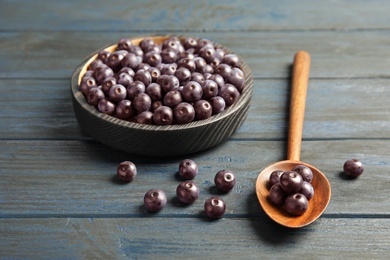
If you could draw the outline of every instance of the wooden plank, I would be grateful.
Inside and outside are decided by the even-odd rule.
[[[133,156],[112,150],[94,142],[80,141],[0,141],[0,206],[1,210],[0,217],[40,216],[150,216],[143,207],[143,196],[149,189],[159,187],[167,193],[169,203],[159,216],[171,216],[192,217],[202,211],[204,201],[212,195],[220,195],[225,199],[228,206],[226,216],[232,218],[264,215],[255,195],[255,182],[260,171],[269,164],[286,158],[284,142],[276,141],[229,141],[209,151],[189,156],[199,164],[200,172],[195,179],[201,190],[200,198],[192,205],[185,207],[178,202],[175,195],[176,187],[181,182],[177,174],[179,162],[185,158],[150,158]],[[390,140],[345,140],[307,141],[302,144],[302,160],[320,169],[328,178],[332,187],[332,198],[325,215],[332,216],[379,216],[388,215],[389,204],[387,187],[390,181],[390,176],[384,173],[389,168]],[[221,169],[229,169],[236,173],[238,181],[233,191],[227,194],[221,194],[215,188],[213,182],[215,174]],[[137,165],[139,174],[133,183],[123,184],[115,180],[116,169],[119,163],[125,160],[131,160]],[[366,167],[364,175],[355,180],[346,180],[341,174],[344,162],[351,158],[357,158],[362,160]]]
[[[6,258],[27,259],[81,259],[101,258],[108,259],[175,259],[179,258],[194,259],[257,259],[262,258],[293,259],[386,259],[390,256],[389,219],[351,219],[339,218],[333,219],[321,218],[315,223],[305,228],[299,229],[289,229],[283,228],[267,219],[222,219],[218,221],[210,221],[200,218],[166,218],[153,217],[149,218],[122,218],[114,219],[74,218],[24,219],[0,219],[0,256]]]
[[[196,31],[206,30],[213,31],[296,30],[304,30],[315,29],[319,30],[350,29],[389,29],[388,12],[390,8],[389,2],[384,0],[376,1],[314,1],[307,0],[296,2],[285,0],[276,2],[272,1],[266,1],[246,0],[241,2],[235,1],[178,1],[161,2],[157,0],[151,1],[115,1],[115,5],[105,1],[57,1],[49,2],[41,0],[32,2],[26,0],[22,1],[1,1],[0,6],[0,30],[47,30],[56,31],[60,30],[109,31],[162,31],[166,30],[175,31],[191,30]],[[39,20],[35,15],[39,13]]]
[[[240,55],[249,65],[255,78],[290,78],[290,68],[294,54],[299,50],[303,49],[309,52],[312,58],[311,78],[361,78],[388,77],[388,67],[390,67],[390,51],[388,47],[388,40],[390,36],[390,31],[372,31],[305,31],[233,32],[216,34],[212,32],[195,32],[190,35],[206,38],[222,44]],[[104,46],[115,43],[121,37],[147,36],[152,34],[145,32],[44,32],[37,32],[0,32],[0,78],[70,78],[71,73],[87,55]],[[166,34],[171,32],[165,31],[158,34]]]
[[[309,84],[303,138],[307,139],[356,138],[387,138],[390,131],[390,110],[387,99],[390,94],[389,79],[360,79],[350,80],[346,79],[334,80],[310,79]],[[78,124],[74,116],[70,95],[70,80],[56,80],[24,79],[20,80],[2,79],[0,83],[0,134],[2,139],[84,139],[88,137],[80,131]],[[232,138],[239,139],[282,140],[287,136],[289,92],[290,84],[288,79],[275,80],[271,79],[256,79],[249,113],[246,120],[242,126]]]

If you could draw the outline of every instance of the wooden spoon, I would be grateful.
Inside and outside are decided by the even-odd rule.
[[[298,228],[308,225],[316,220],[325,210],[330,201],[331,193],[330,185],[324,174],[316,168],[306,163],[300,161],[300,154],[305,107],[307,89],[310,67],[310,57],[308,53],[304,51],[298,51],[294,57],[292,87],[291,95],[290,114],[287,160],[274,163],[263,170],[259,175],[256,182],[256,191],[258,199],[265,213],[273,220],[281,225],[291,228]],[[309,202],[308,210],[300,216],[294,216],[287,213],[283,207],[274,205],[268,198],[269,192],[268,180],[271,173],[276,170],[280,170],[285,171],[289,170],[298,165],[306,165],[312,170],[313,176],[312,185],[314,189],[314,196]]]

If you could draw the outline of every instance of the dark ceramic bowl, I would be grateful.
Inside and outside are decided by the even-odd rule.
[[[78,86],[89,64],[96,59],[97,55],[101,50],[105,49],[111,52],[115,50],[117,45],[115,44],[96,51],[89,55],[75,70],[72,75],[71,82],[71,87],[73,106],[76,117],[82,129],[89,135],[100,142],[110,147],[130,153],[139,155],[156,156],[176,156],[189,154],[204,150],[220,144],[231,136],[243,124],[248,112],[253,86],[252,74],[247,64],[243,60],[241,68],[245,76],[245,86],[239,99],[231,106],[224,111],[207,119],[192,122],[187,124],[163,126],[139,124],[123,120],[101,113],[94,107],[88,103]],[[161,43],[171,36],[157,36],[153,37],[147,36],[153,39],[157,43]],[[226,53],[234,53],[220,44],[214,43],[216,47],[223,48]],[[135,38],[131,41],[137,45],[144,38]]]

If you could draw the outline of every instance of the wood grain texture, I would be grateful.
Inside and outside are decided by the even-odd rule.
[[[56,1],[0,0],[0,259],[171,259],[181,258],[198,259],[270,259],[304,258],[317,259],[388,259],[390,255],[389,226],[390,138],[389,73],[390,2],[385,0],[365,1],[361,0],[287,1],[258,0],[230,1],[137,1]],[[176,172],[181,157],[166,159],[133,156],[113,150],[95,141],[80,130],[74,115],[70,98],[69,83],[72,72],[89,53],[124,36],[163,35],[177,33],[206,38],[224,45],[241,56],[248,64],[254,75],[253,97],[247,118],[238,131],[226,142],[210,150],[190,156],[200,165],[201,172],[196,179],[201,188],[201,197],[195,204],[185,207],[175,199],[175,189],[180,181]],[[301,159],[323,171],[332,186],[332,198],[326,211],[314,224],[298,230],[285,229],[271,221],[259,206],[255,191],[255,181],[260,171],[273,162],[285,159],[287,138],[292,56],[300,49],[308,50],[312,59],[301,151]],[[155,186],[166,189],[169,199],[168,206],[158,214],[148,214],[142,206],[142,198],[146,190]],[[229,209],[221,221],[207,221],[202,212],[202,202],[212,194],[223,196]],[[212,186],[215,172],[228,167],[237,173],[238,183],[230,194],[221,194]],[[139,169],[138,179],[126,186],[114,178],[117,165],[126,159],[134,160]],[[365,172],[358,179],[349,180],[342,173],[342,165],[349,158],[360,158],[365,165]]]
[[[390,7],[389,2],[384,0],[370,1],[350,1],[346,0],[338,1],[314,1],[306,0],[296,3],[286,0],[276,2],[270,1],[245,0],[241,2],[233,1],[183,1],[177,0],[166,2],[155,0],[150,1],[138,0],[129,2],[124,0],[117,1],[113,4],[102,1],[97,5],[93,0],[83,1],[49,2],[41,0],[32,2],[27,0],[21,1],[1,1],[0,16],[7,22],[0,25],[1,30],[18,31],[22,30],[71,31],[161,31],[226,31],[291,30],[338,30],[389,29],[388,14]],[[32,14],[40,13],[39,20]]]
[[[277,225],[269,220],[261,218],[235,219],[224,219],[217,221],[210,221],[200,218],[155,218],[94,218],[0,219],[0,256],[12,256],[16,258],[30,258],[37,255],[41,259],[73,259],[77,258],[89,259],[93,258],[116,259],[174,259],[178,258],[195,259],[256,259],[260,258],[273,259],[308,258],[325,259],[385,259],[389,255],[390,239],[388,235],[390,222],[388,219],[368,219],[322,218],[312,225],[302,229],[287,229]]]
[[[72,216],[149,216],[142,207],[144,194],[151,188],[158,187],[166,191],[170,203],[158,216],[185,216],[190,217],[202,210],[204,201],[212,195],[222,195],[228,205],[226,217],[230,218],[265,215],[258,202],[255,191],[255,183],[260,172],[270,164],[285,159],[285,143],[277,141],[229,141],[207,152],[191,155],[192,159],[196,161],[199,167],[199,174],[195,180],[199,185],[202,192],[199,199],[193,206],[183,207],[175,198],[175,190],[181,180],[177,174],[179,162],[186,157],[163,159],[140,157],[134,157],[108,148],[95,142],[75,141],[1,141],[0,167],[0,199],[1,217],[37,215],[46,216],[54,215],[63,217]],[[302,145],[301,159],[322,171],[328,179],[332,188],[332,199],[324,215],[337,216],[377,216],[388,215],[388,186],[390,182],[390,175],[384,174],[389,166],[390,140],[370,140],[357,142],[353,140],[304,141]],[[231,169],[237,176],[237,185],[230,194],[221,194],[214,187],[214,176],[221,169]],[[115,179],[116,169],[120,162],[125,160],[132,160],[136,165],[139,173],[134,183],[122,184]],[[365,171],[361,177],[355,180],[348,180],[342,173],[342,166],[346,160],[354,157],[360,158],[365,165]],[[374,188],[367,191],[367,184]]]
[[[379,78],[383,77],[388,78],[388,67],[390,67],[390,51],[388,47],[388,40],[390,36],[390,30],[348,31],[273,31],[267,32],[247,31],[223,33],[205,32],[184,32],[190,35],[210,39],[225,46],[241,56],[247,62],[253,73],[254,78],[290,78],[291,56],[303,49],[310,53],[312,58],[311,78]],[[69,78],[74,70],[88,54],[125,36],[136,37],[156,34],[141,32],[78,32],[70,31],[60,32],[30,31],[0,32],[0,61],[0,78]]]

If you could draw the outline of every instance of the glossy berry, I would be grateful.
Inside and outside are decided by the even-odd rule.
[[[153,67],[154,67],[161,63],[162,61],[161,54],[155,51],[152,51],[147,53],[144,55],[144,59],[143,62],[147,63]]]
[[[214,97],[218,94],[218,85],[215,81],[211,80],[205,80],[203,85],[202,86],[203,96],[202,94],[202,99],[209,100]]]
[[[271,188],[269,194],[269,200],[274,204],[279,206],[284,204],[286,197],[286,193],[282,188],[280,184],[281,183],[275,183]]]
[[[109,93],[110,100],[116,103],[126,98],[127,94],[127,90],[126,89],[123,85],[119,84],[117,84],[110,88]]]
[[[115,51],[109,55],[106,61],[106,63],[113,71],[117,71],[120,69],[122,65],[121,64],[122,59],[125,57],[128,52],[125,50],[119,50]]]
[[[162,90],[160,85],[156,83],[151,83],[150,85],[146,87],[145,93],[148,94],[153,102],[162,100],[163,95]]]
[[[167,203],[167,197],[164,191],[160,189],[151,189],[145,194],[144,199],[144,204],[147,210],[149,210],[151,212],[157,212],[164,208]]]
[[[99,111],[108,115],[113,115],[115,111],[115,104],[111,102],[104,98],[105,99],[101,99],[98,103],[98,107],[97,105]]]
[[[129,182],[133,180],[136,177],[137,173],[137,169],[134,163],[133,163],[129,161],[122,161],[117,168],[117,174],[118,178],[124,181]]]
[[[159,77],[161,76],[161,72],[158,68],[154,67],[150,67],[148,70],[148,71],[150,74],[152,78],[152,82],[156,82]]]
[[[149,110],[151,106],[152,102],[149,96],[145,93],[139,93],[133,100],[133,105],[134,107],[137,111],[139,113],[146,111],[150,111]]]
[[[193,203],[198,199],[200,192],[200,190],[197,184],[194,182],[190,180],[182,182],[178,185],[176,190],[176,194],[178,198],[182,203],[189,204]]]
[[[301,215],[307,211],[308,207],[308,201],[307,199],[303,194],[299,193],[295,193],[295,194],[288,196],[285,201],[285,208],[288,213],[292,215],[298,216]]]
[[[233,68],[227,77],[227,82],[235,86],[239,92],[243,92],[242,91],[245,85],[245,81],[244,74],[242,70],[238,68]]]
[[[146,91],[144,83],[143,83],[140,81],[135,81],[131,83],[130,83],[128,87],[127,88],[127,98],[130,100],[135,100],[133,99],[139,95],[139,94],[144,93]]]
[[[198,82],[192,81],[190,81],[183,87],[182,92],[183,100],[189,103],[195,102],[201,99],[201,98],[203,94],[203,90],[201,86]]]
[[[225,79],[227,79],[232,69],[229,65],[222,63],[217,66],[216,65],[215,72],[215,73],[220,75],[221,76]]]
[[[154,123],[153,118],[153,113],[150,111],[144,111],[140,113],[135,117],[135,122],[140,124],[144,124],[151,125]]]
[[[215,175],[214,182],[217,189],[224,192],[228,192],[231,190],[232,190],[236,183],[236,178],[232,171],[228,170],[221,170]]]
[[[176,120],[176,123],[181,124],[189,123],[193,121],[195,117],[195,111],[194,107],[190,104],[186,102],[183,102],[174,107],[173,111],[174,115],[174,119]]]
[[[95,68],[94,73],[94,77],[98,83],[102,83],[105,79],[109,77],[113,77],[114,75],[114,73],[112,69],[106,65],[104,64],[101,65]]]
[[[345,162],[343,168],[344,171],[347,176],[350,177],[354,178],[359,176],[363,173],[364,169],[364,166],[362,162],[357,159],[350,159]]]
[[[149,71],[144,69],[141,69],[137,71],[134,76],[134,81],[141,81],[146,86],[147,86],[152,82],[152,78],[150,73]],[[149,65],[149,67],[148,70],[150,67]]]
[[[218,96],[215,96],[209,100],[209,102],[212,108],[212,114],[214,115],[220,113],[225,110],[226,105],[225,101],[222,97]]]
[[[85,95],[87,95],[90,89],[94,87],[97,87],[97,83],[95,79],[91,76],[87,76],[87,77],[84,76],[80,84],[79,88],[81,92]]]
[[[133,46],[131,39],[127,38],[122,38],[118,41],[117,45],[117,49],[120,50],[128,50],[126,51],[130,50],[130,47]]]
[[[208,199],[207,199],[204,204],[204,210],[207,216],[212,219],[217,219],[221,218],[224,214],[226,210],[226,205],[223,199],[222,199],[218,197],[212,197]]]
[[[182,102],[182,96],[180,91],[178,90],[172,90],[168,92],[167,92],[164,97],[164,105],[168,106],[172,108],[176,106]]]
[[[134,81],[132,76],[129,76],[131,75],[125,72],[122,72],[117,78],[117,83],[123,85],[125,87],[129,86],[133,81]]]
[[[228,54],[224,55],[224,56],[222,60],[222,64],[223,63],[230,65],[232,67],[237,67],[237,68],[241,66],[241,62],[239,58],[236,54]]]
[[[106,78],[103,82],[101,86],[102,86],[102,89],[105,94],[108,95],[109,89],[113,86],[117,84],[117,81],[115,77],[108,77],[110,78]]]
[[[220,92],[220,96],[225,100],[226,106],[230,106],[237,101],[240,95],[240,94],[236,87],[230,84],[226,84],[221,88]]]
[[[282,188],[288,193],[295,193],[300,191],[302,187],[303,181],[303,179],[301,175],[296,172],[292,171],[285,171],[280,177],[280,183]]]
[[[118,102],[118,104],[116,106],[116,116],[117,118],[127,120],[133,117],[136,113],[136,112],[133,106],[132,107],[132,102],[129,100],[125,99]]]
[[[169,92],[167,91],[178,89],[179,85],[180,85],[179,81],[175,76],[171,75],[163,74],[165,75],[161,75],[157,80],[157,82],[161,87],[164,92]]]
[[[275,184],[280,182],[280,179],[281,175],[285,172],[281,170],[276,170],[274,171],[270,174],[269,181],[269,187],[271,187]]]
[[[182,84],[183,86],[184,84],[182,83],[189,81],[191,78],[191,73],[187,68],[181,67],[176,70],[174,74]]]
[[[126,54],[121,61],[122,68],[123,67],[130,67],[128,68],[136,69],[137,67],[142,61],[136,54],[130,52]]]
[[[92,105],[95,106],[97,106],[98,103],[102,98],[103,100],[105,96],[101,88],[97,87],[91,87],[93,88],[89,89],[87,96],[87,102]]]
[[[171,108],[167,106],[160,106],[154,111],[153,116],[153,120],[156,125],[170,125],[173,121],[173,113]]]
[[[313,198],[314,194],[314,189],[310,182],[304,181],[301,189],[299,192],[300,193],[304,195],[307,199],[307,200],[311,200]]]
[[[304,165],[297,165],[291,170],[300,174],[302,177],[304,181],[311,183],[313,178],[313,174],[310,168]]]
[[[190,159],[186,159],[182,161],[181,162],[179,165],[179,173],[182,178],[189,180],[194,179],[195,177],[198,173],[198,167],[196,163],[192,160]]]
[[[212,114],[212,108],[209,102],[205,100],[197,100],[194,105],[195,113],[195,117],[199,120],[201,120],[209,118]]]

